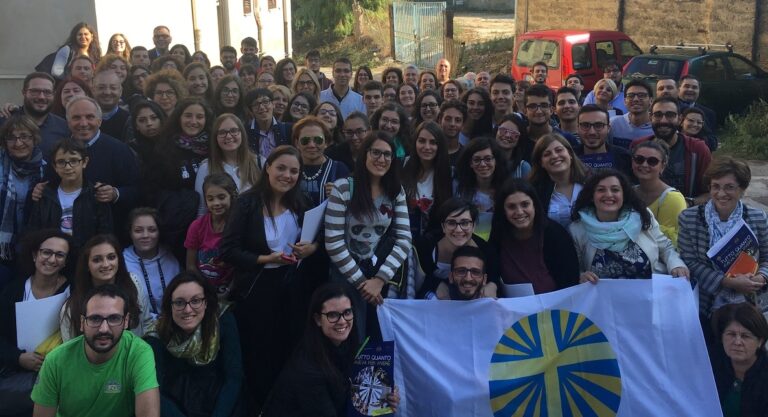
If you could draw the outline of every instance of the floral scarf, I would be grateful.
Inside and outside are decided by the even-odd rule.
[[[718,241],[742,220],[743,212],[743,204],[740,200],[734,209],[731,213],[726,221],[721,221],[718,213],[711,199],[706,204],[704,210],[704,214],[708,227],[710,242],[710,247],[714,246]]]
[[[187,150],[202,156],[207,157],[209,153],[209,138],[207,132],[204,131],[196,136],[189,136],[182,134],[178,135],[175,140],[176,146],[182,149]]]
[[[192,365],[201,366],[207,365],[214,361],[217,357],[220,346],[220,331],[219,320],[217,320],[211,342],[207,350],[204,350],[200,325],[191,336],[186,337],[176,331],[166,346],[166,348],[173,357],[187,359]],[[220,304],[218,316],[220,318],[228,308],[229,304]],[[156,328],[153,324],[147,334],[158,338]]]
[[[17,217],[17,204],[24,201],[27,197],[17,195],[16,187],[11,178],[11,170],[17,179],[29,181],[30,188],[42,178],[42,153],[39,147],[35,147],[30,159],[23,161],[12,159],[6,151],[0,149],[0,169],[2,173],[0,179],[0,207],[2,214],[0,221],[0,259],[9,260],[13,259],[14,246],[20,226],[24,221]]]

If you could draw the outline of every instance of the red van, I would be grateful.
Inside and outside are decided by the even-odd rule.
[[[602,66],[604,62],[613,59],[622,66],[633,57],[643,53],[631,38],[622,32],[614,31],[566,30],[545,30],[525,33],[517,39],[511,65],[511,75],[516,80],[532,79],[532,65],[539,61],[547,62],[549,69],[546,85],[555,90],[563,86],[563,82],[569,74],[576,73],[583,77],[585,85],[584,91],[591,91],[595,83],[603,77]]]

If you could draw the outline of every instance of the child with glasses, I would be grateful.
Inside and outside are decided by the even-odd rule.
[[[47,183],[40,199],[32,204],[28,230],[37,230],[49,228],[56,228],[71,236],[73,249],[81,248],[90,237],[102,233],[111,233],[113,228],[112,216],[110,204],[101,202],[96,199],[96,190],[104,184],[99,183],[93,184],[87,182],[82,173],[89,162],[85,146],[80,142],[70,138],[65,138],[53,146],[50,159],[54,170],[60,181],[58,185]]]

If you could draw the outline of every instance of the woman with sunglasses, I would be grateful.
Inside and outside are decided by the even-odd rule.
[[[354,297],[346,287],[336,283],[328,283],[317,289],[312,296],[306,319],[306,324],[302,341],[283,370],[275,386],[269,401],[263,409],[262,417],[334,417],[347,416],[346,407],[350,397],[350,383],[348,377],[354,359],[359,349],[359,337],[360,318],[355,315],[354,304]],[[397,387],[384,400],[396,411],[400,399]]]
[[[678,215],[688,207],[683,194],[660,179],[667,165],[669,156],[668,148],[663,141],[648,141],[636,145],[632,150],[632,170],[638,181],[635,190],[638,196],[649,208],[659,223],[661,231],[677,246],[678,228]]]
[[[368,327],[365,321],[369,319],[375,320],[375,306],[380,305],[388,295],[399,296],[395,285],[384,286],[392,282],[398,283],[400,291],[406,291],[407,284],[397,272],[403,264],[411,249],[411,238],[405,193],[400,183],[393,139],[384,131],[375,131],[369,134],[361,147],[352,176],[335,181],[325,215],[325,247],[332,261],[331,280],[345,283],[354,294],[354,300],[358,307],[355,313],[361,327],[361,334],[378,335],[379,329],[372,325]]]
[[[213,285],[199,274],[186,271],[176,275],[169,284],[162,299],[161,314],[155,325],[147,332],[146,341],[153,348],[158,381],[161,387],[161,412],[163,416],[200,416],[205,415],[228,416],[239,415],[236,411],[241,396],[243,380],[242,371],[242,358],[238,331],[234,317],[228,308],[229,303],[220,303]]]
[[[300,182],[301,187],[305,194],[311,199],[313,208],[317,206],[327,199],[331,192],[334,183],[337,179],[349,177],[350,172],[345,165],[326,156],[325,152],[330,134],[327,124],[319,118],[314,116],[307,116],[294,125],[292,135],[292,142],[301,154],[303,165]]]

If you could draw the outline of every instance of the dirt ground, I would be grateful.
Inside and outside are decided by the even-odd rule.
[[[515,21],[514,14],[510,13],[500,13],[496,14],[463,12],[461,13],[456,13],[454,17],[454,38],[458,40],[464,41],[468,44],[478,43],[494,39],[513,37],[515,32]]]

